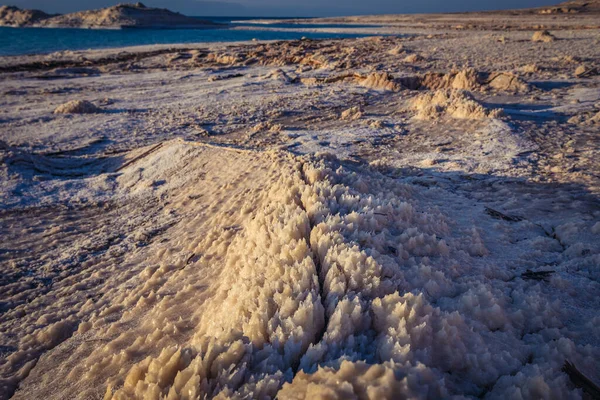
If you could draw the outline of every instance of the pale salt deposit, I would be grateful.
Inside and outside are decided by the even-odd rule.
[[[100,112],[100,109],[92,103],[88,101],[82,100],[73,100],[61,105],[54,110],[54,114],[87,114]]]
[[[355,106],[346,110],[341,113],[340,118],[343,120],[356,120],[361,118],[362,116],[362,112],[360,108]]]
[[[526,83],[516,75],[511,73],[496,72],[491,74],[487,80],[487,84],[492,88],[497,90],[517,92],[526,92],[530,90],[530,86]]]
[[[575,71],[575,76],[578,77],[591,77],[595,75],[598,75],[598,70],[595,68],[590,66],[584,65],[580,65]]]
[[[403,60],[406,63],[414,63],[419,62],[423,60],[423,58],[421,55],[414,53],[415,54],[411,54],[405,57]]]
[[[546,30],[542,30],[544,31],[537,31],[533,34],[532,39],[532,41],[537,42],[547,42],[545,43],[551,42],[555,40],[555,36],[550,33]]]
[[[457,73],[452,82],[452,88],[462,90],[474,90],[479,88],[478,75],[474,68],[469,68],[464,70]]]
[[[389,73],[381,72],[375,72],[370,74],[365,78],[360,80],[360,84],[368,88],[382,90],[398,91],[401,87],[400,83],[395,82],[393,77]]]
[[[418,119],[438,119],[447,116],[460,119],[472,119],[497,118],[502,115],[502,110],[497,109],[489,110],[484,107],[473,98],[467,91],[461,90],[438,90],[434,92],[421,94],[412,101],[411,106],[417,113],[415,117]]]

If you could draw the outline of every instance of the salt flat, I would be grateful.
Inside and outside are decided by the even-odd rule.
[[[385,27],[355,29],[392,34],[359,39],[168,46],[71,52],[0,59],[0,272],[0,398],[33,399],[360,398],[594,398],[600,379],[600,146],[600,53],[596,13],[544,14],[532,13],[369,18],[336,22],[384,22]],[[551,28],[548,42],[532,41],[533,31]],[[64,106],[71,101],[90,101],[92,108]]]

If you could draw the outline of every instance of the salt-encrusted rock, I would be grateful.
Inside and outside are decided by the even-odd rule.
[[[487,84],[491,87],[495,89],[504,91],[521,92],[525,92],[530,89],[529,85],[521,79],[516,75],[511,73],[505,72],[495,72],[490,75],[487,80]]]
[[[537,31],[533,34],[532,39],[533,42],[551,42],[555,40],[556,38],[546,30],[542,30],[544,31]]]
[[[88,101],[84,100],[74,100],[67,103],[61,105],[54,110],[54,114],[85,114],[96,113],[101,112],[101,109],[96,106],[92,103]]]

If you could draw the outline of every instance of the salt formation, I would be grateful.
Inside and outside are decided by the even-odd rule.
[[[340,116],[340,119],[345,120],[349,120],[351,121],[359,119],[362,117],[362,110],[357,106],[348,109],[342,112]]]
[[[530,86],[516,75],[511,73],[501,72],[491,73],[487,80],[487,84],[492,88],[498,90],[516,92],[525,92],[530,90]]]
[[[398,379],[394,363],[388,363],[371,365],[361,361],[355,363],[345,360],[340,365],[339,370],[331,367],[324,367],[312,374],[307,374],[301,371],[296,377],[292,384],[285,384],[283,388],[278,394],[278,398],[284,400],[303,400],[309,398],[347,399],[383,399],[408,398],[447,397],[448,392],[438,387],[437,376],[417,367],[410,370],[411,374],[418,379],[409,379],[407,375]]]
[[[525,73],[530,74],[536,73],[541,71],[541,68],[536,64],[528,64],[521,67],[520,70]]]
[[[218,64],[222,64],[227,65],[234,64],[239,61],[237,57],[233,55],[220,54],[216,53],[209,53],[206,60],[213,61]]]
[[[295,81],[295,77],[291,77],[284,71],[280,69],[275,69],[266,74],[263,79],[268,80],[272,80],[277,81],[283,83],[290,83],[294,81]]]
[[[398,91],[401,89],[401,85],[395,81],[392,75],[386,72],[373,72],[365,78],[359,79],[359,83],[363,86],[369,88],[379,90]]]
[[[550,33],[546,30],[542,30],[544,31],[537,31],[533,33],[532,40],[534,42],[544,42],[546,43],[554,41],[556,38]]]
[[[587,113],[582,113],[569,118],[568,122],[573,124],[586,125],[593,125],[600,124],[600,112],[589,112]]]
[[[335,162],[274,152],[236,151],[173,141],[139,152],[116,179],[112,192],[98,191],[98,199],[116,197],[122,205],[116,212],[125,220],[145,206],[144,220],[154,221],[148,228],[167,223],[173,226],[163,240],[152,240],[152,230],[136,229],[130,252],[113,250],[104,257],[85,264],[95,272],[77,284],[76,293],[98,285],[99,294],[40,306],[29,302],[9,313],[23,312],[31,327],[3,368],[15,368],[33,382],[44,380],[44,387],[25,383],[13,398],[28,399],[34,387],[56,398],[69,398],[75,390],[80,397],[99,397],[99,387],[108,399],[155,398],[298,398],[326,396],[369,398],[441,398],[455,395],[478,396],[486,393],[495,398],[553,394],[564,399],[578,394],[560,370],[566,357],[589,369],[600,354],[595,347],[577,345],[570,339],[589,328],[579,325],[564,326],[568,309],[546,293],[543,285],[531,285],[507,269],[501,256],[506,250],[485,239],[491,234],[513,235],[507,222],[500,226],[490,217],[479,222],[485,230],[462,218],[471,201],[440,189],[407,184],[375,172],[351,170]],[[527,221],[515,227],[520,237],[534,235],[522,248],[511,247],[514,257],[527,257],[535,247],[537,256],[553,251],[554,242]],[[555,232],[567,244],[577,227],[564,225]],[[52,356],[42,357],[32,371],[28,361],[52,346]],[[103,179],[89,178],[87,185],[104,185]],[[465,99],[465,93],[450,91],[450,98]],[[97,246],[92,239],[81,244],[85,248]],[[73,335],[63,347],[56,344]],[[73,290],[67,281],[62,290]]]
[[[433,90],[442,89],[454,89],[474,91],[483,89],[489,87],[497,90],[515,92],[525,92],[530,89],[529,85],[518,76],[508,72],[503,72],[481,73],[472,68],[467,68],[458,72],[454,71],[445,74],[439,73],[427,73],[410,81],[409,78],[403,78],[402,82],[407,88],[414,89],[424,88]]]
[[[502,111],[498,109],[489,110],[476,101],[469,92],[462,90],[436,90],[438,91],[424,93],[412,100],[411,105],[412,109],[417,112],[416,118],[427,120],[438,119],[447,116],[459,119],[473,119],[496,118],[502,115]]]
[[[598,75],[598,71],[596,68],[586,65],[581,65],[575,69],[575,76],[579,78],[586,77],[590,77],[596,75]]]
[[[452,82],[452,89],[473,90],[479,88],[478,75],[477,71],[472,68],[468,68],[456,74]]]
[[[406,63],[414,63],[419,62],[423,60],[423,57],[418,54],[414,53],[415,54],[411,54],[405,57],[403,61]]]
[[[88,101],[84,100],[73,100],[61,105],[54,110],[54,114],[82,114],[97,113],[102,111],[92,103]]]
[[[402,54],[405,50],[403,46],[402,45],[398,45],[389,50],[388,50],[387,54],[395,56]]]

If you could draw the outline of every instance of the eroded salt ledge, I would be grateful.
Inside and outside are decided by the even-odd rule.
[[[6,312],[20,315],[27,331],[1,368],[25,379],[13,398],[24,399],[40,396],[54,398],[82,397],[195,399],[204,397],[297,399],[322,396],[345,398],[428,398],[475,396],[490,398],[579,398],[582,394],[561,370],[565,359],[588,371],[595,371],[600,351],[589,338],[600,335],[594,306],[598,291],[597,227],[566,223],[556,229],[554,239],[532,217],[515,223],[495,218],[467,196],[436,186],[417,185],[412,178],[343,165],[339,161],[277,152],[250,152],[172,141],[135,153],[121,174],[84,178],[79,192],[101,204],[113,197],[100,214],[87,215],[87,221],[98,230],[118,230],[109,254],[80,261],[85,273],[60,279],[60,271],[47,271],[55,280],[53,297],[38,296]],[[527,268],[543,259],[557,272],[543,281],[526,279]],[[102,245],[93,234],[83,240],[75,234],[70,257]],[[36,292],[19,282],[4,292],[10,302]],[[69,241],[69,224],[58,224],[53,230],[52,241]],[[169,226],[169,236],[161,236],[160,226]],[[29,375],[37,356],[49,348]],[[581,256],[581,244],[594,250]],[[51,182],[53,186],[70,185],[69,181]],[[135,219],[142,207],[145,221]],[[114,220],[103,228],[102,217]],[[75,207],[76,213],[85,213],[85,207]],[[56,221],[67,217],[57,212]]]

